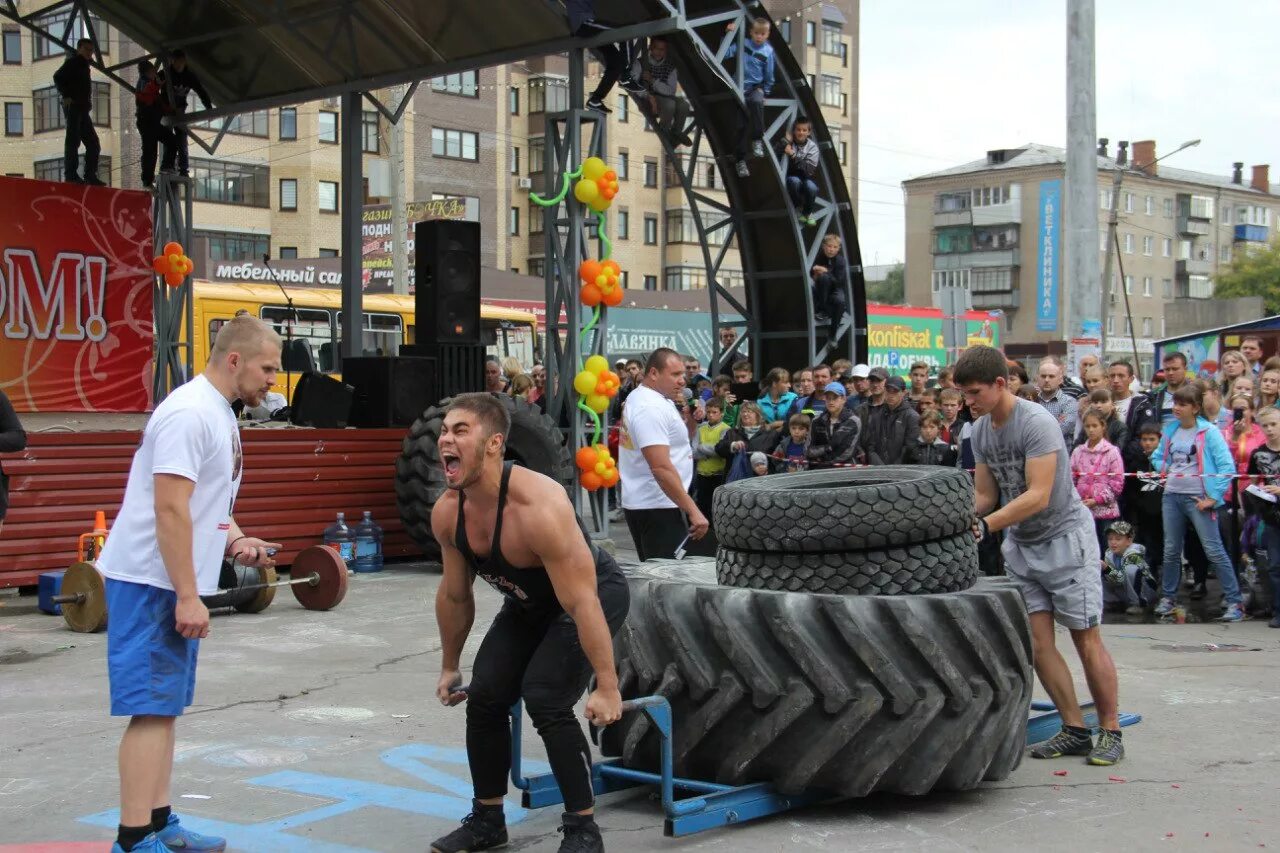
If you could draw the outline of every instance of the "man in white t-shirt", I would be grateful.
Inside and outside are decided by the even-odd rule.
[[[170,809],[169,782],[173,761],[175,721],[192,702],[199,640],[209,634],[209,613],[199,596],[216,593],[223,556],[231,556],[247,567],[273,564],[268,550],[281,547],[243,534],[231,515],[243,468],[243,453],[231,403],[238,398],[250,407],[260,405],[274,382],[281,360],[280,337],[260,320],[245,315],[229,321],[218,332],[205,372],[171,393],[152,413],[132,462],[123,502],[97,565],[106,578],[106,598],[109,615],[107,649],[112,715],[131,717],[119,750],[121,817],[115,851],[224,850],[225,840],[188,831]]]
[[[688,493],[694,471],[690,437],[695,427],[689,407],[682,395],[686,382],[685,366],[679,353],[669,348],[658,348],[648,359],[641,384],[630,393],[624,406],[620,434],[619,466],[624,514],[640,560],[674,557],[686,535],[693,540],[702,539],[710,525]]]

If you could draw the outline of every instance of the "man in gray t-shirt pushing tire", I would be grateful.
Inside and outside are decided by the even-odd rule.
[[[1030,749],[1034,758],[1056,758],[1071,755],[1086,756],[1089,764],[1108,767],[1119,761],[1124,753],[1118,717],[1118,689],[1115,665],[1101,638],[1102,586],[1099,551],[1093,518],[1075,493],[1064,437],[1056,419],[1040,404],[1015,397],[1008,387],[1008,365],[1002,351],[977,345],[965,351],[955,367],[954,380],[977,419],[971,433],[975,460],[976,518],[973,531],[979,540],[995,531],[1008,530],[1002,548],[1007,575],[1021,590],[1030,616],[1036,672],[1061,715],[1064,727],[1055,737]],[[1101,728],[1096,745],[1085,723],[1067,664],[1055,646],[1054,621],[1068,628],[1084,669]]]

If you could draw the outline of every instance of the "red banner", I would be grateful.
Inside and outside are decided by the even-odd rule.
[[[150,408],[153,344],[151,196],[147,193],[23,179],[0,177],[0,328],[0,385],[19,412],[142,412]]]

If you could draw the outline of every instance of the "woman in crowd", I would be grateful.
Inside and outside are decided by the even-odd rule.
[[[1096,366],[1092,366],[1087,369],[1082,377],[1085,386],[1086,392],[1092,392],[1095,390],[1107,388],[1107,377],[1100,367]]]
[[[512,397],[528,401],[534,386],[533,379],[528,374],[520,373],[512,377],[508,389],[508,394]]]
[[[1222,396],[1231,396],[1233,382],[1248,372],[1248,365],[1246,360],[1239,350],[1232,349],[1222,352],[1220,360],[1220,377],[1218,383]]]
[[[764,385],[764,395],[757,401],[762,412],[767,427],[772,430],[782,430],[785,426],[790,408],[798,397],[791,389],[791,376],[785,368],[775,367],[766,375]]]
[[[525,373],[524,369],[519,360],[513,356],[508,356],[501,360],[502,371],[509,387],[512,380],[517,376]]]
[[[749,453],[760,452],[772,457],[782,438],[783,432],[766,428],[763,411],[755,401],[746,401],[739,405],[736,426],[728,431],[716,445],[716,453],[723,458],[731,461],[736,453],[743,452]]]
[[[1017,396],[1020,388],[1029,384],[1029,376],[1024,366],[1019,362],[1012,360],[1008,361],[1009,372],[1008,383],[1011,392]]]

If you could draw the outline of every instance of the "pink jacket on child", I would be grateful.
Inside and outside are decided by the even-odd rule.
[[[1070,458],[1073,478],[1077,492],[1082,500],[1092,499],[1096,504],[1090,508],[1093,517],[1100,519],[1115,519],[1120,515],[1117,499],[1124,487],[1124,468],[1120,451],[1103,437],[1092,449],[1087,443],[1079,445],[1072,453]]]

